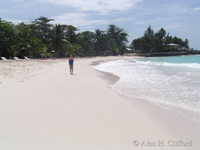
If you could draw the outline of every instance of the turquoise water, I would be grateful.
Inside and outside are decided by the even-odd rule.
[[[142,61],[146,61],[157,62],[161,62],[176,63],[191,63],[189,64],[194,63],[200,64],[200,55],[189,55],[187,56],[178,56],[174,57],[176,56],[170,57],[152,57],[139,59]]]
[[[131,58],[129,59],[123,59],[109,62],[101,64],[95,67],[97,69],[103,71],[112,73],[120,77],[119,81],[115,83],[112,87],[113,89],[123,94],[127,95],[131,97],[137,98],[151,102],[162,107],[169,108],[173,108],[174,110],[178,110],[183,113],[188,112],[195,113],[196,118],[189,116],[194,120],[200,122],[200,55],[193,55],[189,56],[165,57],[138,58],[138,59]],[[190,116],[187,113],[183,115]]]
[[[152,57],[139,59],[139,61],[148,63],[154,65],[168,66],[181,67],[185,67],[197,69],[200,69],[200,55],[191,55],[187,56],[183,56],[169,57]]]

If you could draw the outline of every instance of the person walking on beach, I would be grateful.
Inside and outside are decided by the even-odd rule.
[[[73,67],[74,59],[72,55],[70,55],[69,61],[70,73],[73,74]]]

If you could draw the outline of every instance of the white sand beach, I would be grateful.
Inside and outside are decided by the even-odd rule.
[[[200,146],[200,124],[170,110],[166,110],[143,100],[135,99],[126,96],[116,92],[110,86],[117,78],[117,77],[104,73],[98,71],[91,67],[92,63],[98,61],[119,59],[124,57],[97,57],[95,58],[75,58],[74,75],[70,75],[69,71],[68,60],[64,59],[34,60],[6,61],[0,61],[0,150],[161,150],[199,150]]]

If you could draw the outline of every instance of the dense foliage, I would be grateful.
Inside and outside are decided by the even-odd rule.
[[[7,58],[16,56],[22,59],[24,56],[31,57],[63,57],[68,56],[72,54],[76,56],[84,56],[107,55],[115,55],[124,53],[128,34],[122,29],[114,25],[109,25],[107,31],[102,31],[98,29],[94,32],[89,31],[79,32],[77,28],[71,25],[64,25],[58,24],[54,25],[49,22],[55,21],[53,19],[49,19],[45,17],[40,17],[34,21],[29,24],[20,23],[16,25],[10,22],[5,21],[0,19],[0,56],[7,57]]]
[[[44,57],[65,57],[71,54],[75,56],[85,57],[90,56],[116,55],[121,54],[123,55],[126,51],[126,47],[128,34],[122,29],[114,25],[109,25],[107,30],[103,31],[99,29],[96,29],[95,32],[90,31],[78,32],[77,28],[71,25],[51,24],[54,19],[49,19],[45,17],[41,17],[28,24],[23,23],[15,24],[0,19],[0,55],[7,58],[11,57],[15,57],[24,58],[24,56],[33,58]],[[178,51],[181,49],[185,49],[189,48],[189,42],[186,38],[183,42],[183,40],[177,37],[173,37],[166,33],[166,31],[162,28],[155,33],[153,29],[149,26],[142,37],[137,39],[133,40],[130,46],[136,52],[141,53],[164,52]],[[171,44],[175,44],[179,46],[178,48],[170,45]]]
[[[189,47],[189,42],[186,38],[184,42],[182,39],[181,39],[175,36],[175,37],[170,36],[168,32],[168,34],[166,34],[166,31],[162,28],[157,32],[155,34],[153,29],[151,29],[151,26],[149,26],[142,37],[134,40],[132,41],[131,46],[137,51],[143,53],[161,52],[168,52],[181,50],[190,48]],[[179,45],[178,48],[173,46],[170,46],[170,44],[174,44]]]

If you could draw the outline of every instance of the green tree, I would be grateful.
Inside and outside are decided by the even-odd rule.
[[[175,51],[178,49],[176,48],[167,46],[171,43],[178,44],[182,47],[189,48],[189,42],[186,38],[184,42],[182,39],[175,36],[175,37],[170,36],[169,33],[166,36],[166,31],[162,28],[156,33],[154,35],[154,30],[153,30],[150,25],[144,33],[144,36],[140,38],[136,39],[132,41],[131,46],[133,46],[136,50],[140,50],[142,53],[157,52],[171,51]]]
[[[32,52],[30,51],[30,47],[31,41],[33,38],[32,34],[31,36],[30,26],[24,23],[20,23],[16,25],[15,28],[19,40],[17,44],[16,42],[16,47],[18,44],[19,50],[18,57],[24,58],[22,57],[26,56],[33,57],[31,56]]]
[[[96,53],[96,55],[100,55],[102,56],[104,55],[112,49],[112,45],[114,45],[109,43],[115,42],[109,37],[109,35],[105,32],[107,31],[103,31],[99,29],[97,29],[96,31],[95,29],[95,33],[96,39],[94,49]],[[112,51],[109,52],[112,53]]]
[[[144,37],[153,37],[154,35],[154,31],[151,27],[150,25],[144,33]]]
[[[186,40],[184,41],[182,46],[188,48],[189,48],[189,40],[188,39],[184,39]]]
[[[168,34],[165,39],[164,45],[166,46],[171,43],[173,43],[173,37],[172,36],[168,36],[170,35]]]
[[[20,52],[23,46],[24,41],[23,37],[20,36],[19,31],[17,27],[18,27],[18,25],[14,26],[16,25],[6,22],[2,23],[4,24],[1,23],[1,27],[2,27],[1,31],[3,31],[1,37],[2,35],[1,40],[2,48],[4,48],[4,50],[2,49],[3,52],[6,52],[2,54],[5,56],[10,57],[20,56]]]
[[[150,25],[144,33],[144,39],[146,40],[145,44],[146,50],[144,51],[149,52],[155,52],[156,43],[154,31],[151,27]]]
[[[15,40],[14,48],[17,50],[17,56],[23,58],[24,56],[33,57],[42,57],[39,55],[46,53],[46,49],[47,49],[45,45],[42,41],[42,40],[36,37],[32,34],[31,35],[31,30],[30,25],[28,25],[24,23],[20,23],[15,26],[16,42]]]
[[[155,32],[155,51],[158,52],[163,52],[164,50],[165,44],[164,46],[165,42],[166,32],[162,27],[156,34]]]
[[[78,56],[82,57],[83,55],[83,49],[82,48],[79,44],[73,43],[72,44],[68,44],[67,47],[67,52],[68,56],[73,55],[74,56]]]
[[[32,31],[33,35],[34,35],[41,40],[42,40],[42,41],[46,46],[48,48],[50,47],[53,36],[53,25],[49,23],[52,21],[54,21],[53,19],[49,19],[45,17],[40,17],[36,19],[35,18],[35,22],[34,20],[31,25],[30,24]]]
[[[95,37],[95,33],[90,31],[84,31],[84,32],[77,34],[77,44],[79,44],[82,48],[84,57],[85,56],[94,56],[95,54],[94,47],[96,39]]]
[[[127,41],[128,42],[127,38],[128,34],[122,29],[114,25],[109,25],[109,27],[107,31],[107,32],[111,39],[109,45],[110,43],[111,50],[116,54],[121,53],[119,54],[124,54],[125,50],[124,52]]]
[[[49,50],[49,51],[54,52],[56,53],[54,54],[58,57],[62,57],[67,55],[67,44],[71,43],[66,39],[65,33],[67,30],[67,25],[63,25],[57,24],[59,25],[55,25],[53,32],[53,34],[50,47]]]
[[[140,38],[133,40],[131,44],[137,52],[145,53],[150,52],[149,45],[149,44],[146,39],[147,38],[142,37]]]
[[[35,58],[41,57],[41,54],[45,54],[47,52],[46,49],[47,51],[46,45],[42,42],[43,41],[35,37],[30,37],[29,42],[28,40],[29,45],[28,43],[27,47],[25,47],[29,53],[28,52],[29,57],[37,57]]]
[[[66,29],[66,34],[65,32],[66,38],[70,43],[76,43],[76,31],[77,31],[79,30],[75,27],[71,25],[68,25]]]
[[[10,49],[11,42],[14,35],[14,25],[10,22],[6,22],[8,21],[2,20],[0,18],[0,56],[3,56],[8,58],[11,54],[8,50]]]

